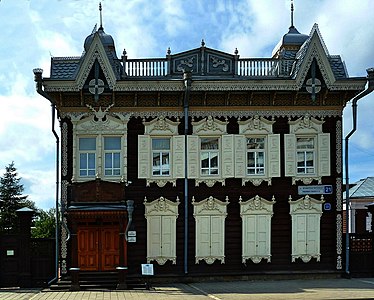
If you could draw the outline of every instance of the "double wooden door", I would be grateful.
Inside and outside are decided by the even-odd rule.
[[[107,271],[114,270],[119,264],[119,226],[83,226],[78,228],[78,265],[81,270],[92,271]]]

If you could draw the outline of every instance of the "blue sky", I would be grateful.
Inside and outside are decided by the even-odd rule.
[[[35,201],[38,207],[46,209],[54,206],[55,184],[55,140],[51,132],[51,110],[49,102],[36,93],[32,69],[38,67],[44,68],[43,76],[49,77],[50,56],[78,56],[82,54],[84,40],[99,21],[98,1],[88,0],[0,0],[0,26],[1,30],[0,63],[0,174],[4,174],[5,166],[14,161],[29,199]],[[237,48],[241,57],[270,57],[273,49],[290,25],[290,0],[118,0],[102,0],[103,10],[103,25],[105,32],[113,36],[119,58],[125,48],[129,58],[154,57],[164,57],[168,47],[175,53],[199,47],[203,38],[208,47],[231,53]],[[374,0],[319,0],[307,1],[295,0],[295,12],[294,23],[301,33],[309,34],[314,23],[318,23],[321,32],[330,54],[340,54],[345,62],[350,76],[366,76],[366,69],[374,66],[374,17]],[[374,94],[358,101],[358,130],[350,140],[350,181],[374,175]],[[349,132],[352,125],[350,102],[344,112],[344,132]]]

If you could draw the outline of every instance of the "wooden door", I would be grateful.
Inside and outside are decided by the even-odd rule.
[[[101,262],[101,270],[106,271],[110,270],[114,270],[119,264],[119,231],[117,228],[109,227],[105,227],[101,229],[100,245],[101,244],[100,258]]]
[[[98,237],[98,227],[87,227],[85,228],[80,228],[78,231],[78,265],[81,270],[94,271],[99,270],[98,252],[99,248],[98,249],[99,244]]]
[[[114,270],[119,264],[119,231],[118,226],[88,226],[78,228],[78,265],[81,270],[88,271],[105,271]]]

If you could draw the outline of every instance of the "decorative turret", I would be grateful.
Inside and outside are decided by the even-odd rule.
[[[93,39],[96,34],[98,35],[107,53],[112,55],[113,57],[117,59],[117,56],[115,51],[115,47],[114,40],[111,35],[105,33],[102,24],[102,6],[100,2],[99,4],[100,18],[100,26],[98,30],[96,32],[96,25],[93,31],[90,35],[86,37],[84,44],[84,48],[85,52],[87,52],[92,43]]]
[[[293,0],[291,0],[291,24],[288,33],[286,33],[275,47],[272,53],[272,58],[277,58],[282,57],[287,59],[294,58],[297,52],[304,43],[309,37],[308,35],[302,34],[298,31],[294,25],[293,19],[294,9]]]

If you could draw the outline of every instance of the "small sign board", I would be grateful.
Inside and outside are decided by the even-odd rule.
[[[324,210],[326,211],[330,211],[331,209],[331,204],[329,203],[324,203]]]
[[[6,252],[7,256],[14,256],[14,250],[7,250]]]
[[[135,243],[136,241],[136,236],[128,236],[127,242]]]
[[[322,194],[332,194],[333,190],[333,189],[332,185],[310,185],[308,186],[298,186],[298,194],[301,195]]]
[[[127,233],[128,237],[136,237],[136,231],[128,231],[128,235]]]
[[[153,276],[154,275],[153,264],[141,264],[142,275],[151,276]]]

